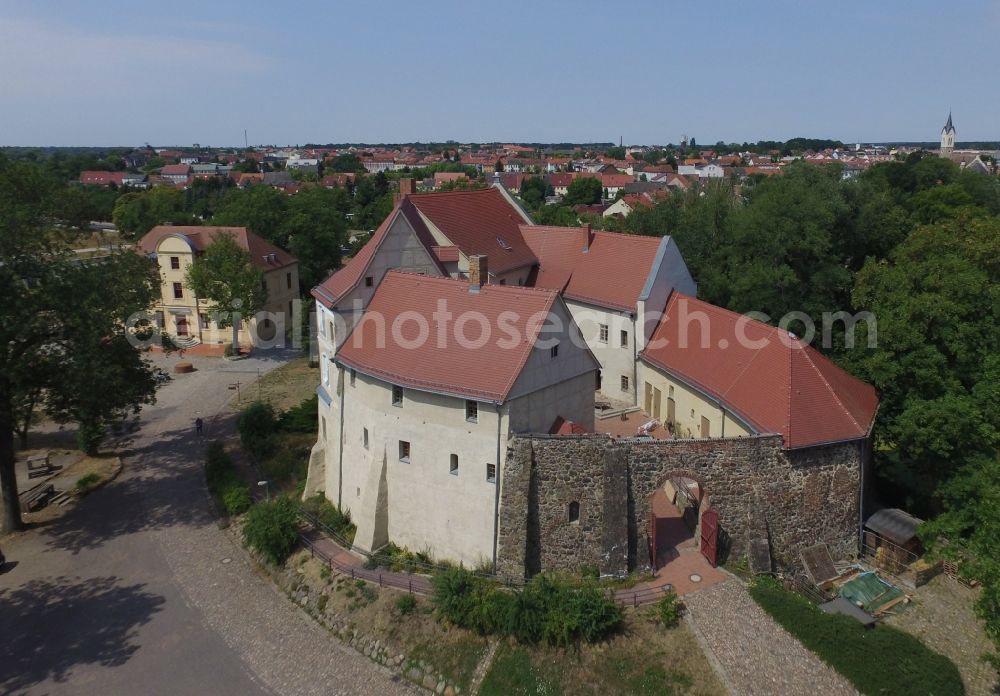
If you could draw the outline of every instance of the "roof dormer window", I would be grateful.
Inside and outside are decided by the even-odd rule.
[[[507,241],[502,238],[498,236],[496,239],[497,242],[501,248],[507,251],[511,251],[512,247]]]

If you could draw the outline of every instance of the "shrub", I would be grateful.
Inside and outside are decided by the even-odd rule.
[[[281,429],[287,432],[315,433],[318,425],[318,395],[314,394],[297,405],[285,411],[279,419],[279,425]]]
[[[317,494],[303,502],[302,506],[305,511],[317,518],[322,525],[347,542],[352,542],[357,528],[353,523],[349,511],[343,511],[326,498],[324,494],[318,492]]]
[[[85,494],[89,492],[99,484],[102,478],[97,473],[91,472],[81,477],[76,481],[75,486],[78,493]]]
[[[228,514],[232,516],[239,515],[247,511],[250,507],[252,503],[248,486],[241,484],[236,484],[230,486],[223,491],[222,498],[223,504]]]
[[[396,607],[401,615],[408,615],[414,612],[417,606],[416,598],[411,594],[406,594],[399,597],[396,601]]]
[[[453,568],[437,574],[432,581],[434,589],[433,600],[439,616],[457,625],[480,633],[510,636],[523,643],[533,643],[543,639],[552,644],[565,645],[581,640],[588,642],[598,641],[619,628],[623,621],[623,612],[601,589],[592,583],[574,584],[558,576],[543,574],[532,579],[522,591],[510,592],[462,568]]]
[[[263,458],[272,453],[275,447],[273,437],[278,427],[278,422],[273,409],[270,405],[262,402],[254,402],[242,411],[237,420],[237,427],[243,447],[251,454],[258,458]]]
[[[675,592],[671,591],[655,604],[657,617],[664,627],[669,628],[676,626],[680,619],[682,606],[680,601]]]
[[[929,649],[917,638],[890,626],[880,625],[870,629],[848,616],[825,614],[800,595],[787,591],[771,578],[757,579],[750,591],[754,599],[781,625],[806,646],[848,679],[863,694],[933,694],[937,696],[959,696],[964,693],[964,687],[957,669],[950,659]]]
[[[298,541],[298,520],[296,504],[290,499],[282,497],[269,502],[254,505],[249,511],[244,529],[244,539],[249,546],[263,555],[266,560],[276,565],[283,563],[294,550]]]

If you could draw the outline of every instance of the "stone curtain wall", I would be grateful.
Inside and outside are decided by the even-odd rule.
[[[719,512],[722,554],[743,556],[749,539],[767,536],[778,566],[798,566],[798,550],[818,542],[827,542],[836,558],[854,554],[858,527],[858,499],[864,442],[854,442],[789,452],[782,449],[779,435],[700,440],[616,440],[592,436],[517,436],[511,442],[504,471],[498,546],[498,573],[516,576],[554,569],[578,570],[585,565],[597,565],[602,573],[615,574],[649,567],[647,534],[651,495],[671,476],[686,476],[699,482],[703,491],[703,505]],[[579,521],[570,522],[568,508],[573,501],[579,503]]]

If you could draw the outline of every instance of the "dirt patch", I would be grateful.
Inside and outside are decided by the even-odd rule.
[[[52,503],[35,512],[23,512],[22,517],[25,523],[31,525],[47,522],[59,518],[71,510],[78,499],[116,478],[122,469],[122,460],[116,455],[106,455],[102,456],[82,456],[74,462],[66,466],[58,473],[45,482],[53,484],[57,493],[64,492],[70,495],[70,501],[66,504]]]
[[[301,357],[271,371],[257,381],[251,381],[242,385],[239,402],[235,395],[229,406],[230,410],[239,411],[253,401],[258,400],[271,404],[277,412],[299,405],[302,401],[314,395],[319,380],[318,369],[310,366],[308,357]]]
[[[906,611],[889,618],[887,623],[918,637],[931,649],[950,658],[959,670],[967,693],[971,696],[995,694],[1000,690],[1000,675],[979,657],[991,651],[992,647],[982,624],[976,616],[972,607],[981,590],[967,587],[944,575],[940,575],[915,591],[913,601]]]

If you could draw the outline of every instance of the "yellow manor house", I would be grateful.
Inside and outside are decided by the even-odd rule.
[[[211,302],[197,297],[185,283],[185,274],[194,257],[202,252],[218,234],[231,235],[239,246],[249,253],[254,264],[263,271],[267,301],[259,313],[242,321],[239,330],[239,342],[245,348],[273,340],[292,327],[291,319],[299,291],[298,261],[291,255],[242,227],[192,226],[160,225],[149,231],[137,244],[137,251],[158,261],[162,285],[160,301],[153,308],[158,325],[182,346],[191,347],[197,345],[222,346],[231,340],[232,328],[219,328],[210,315]]]

